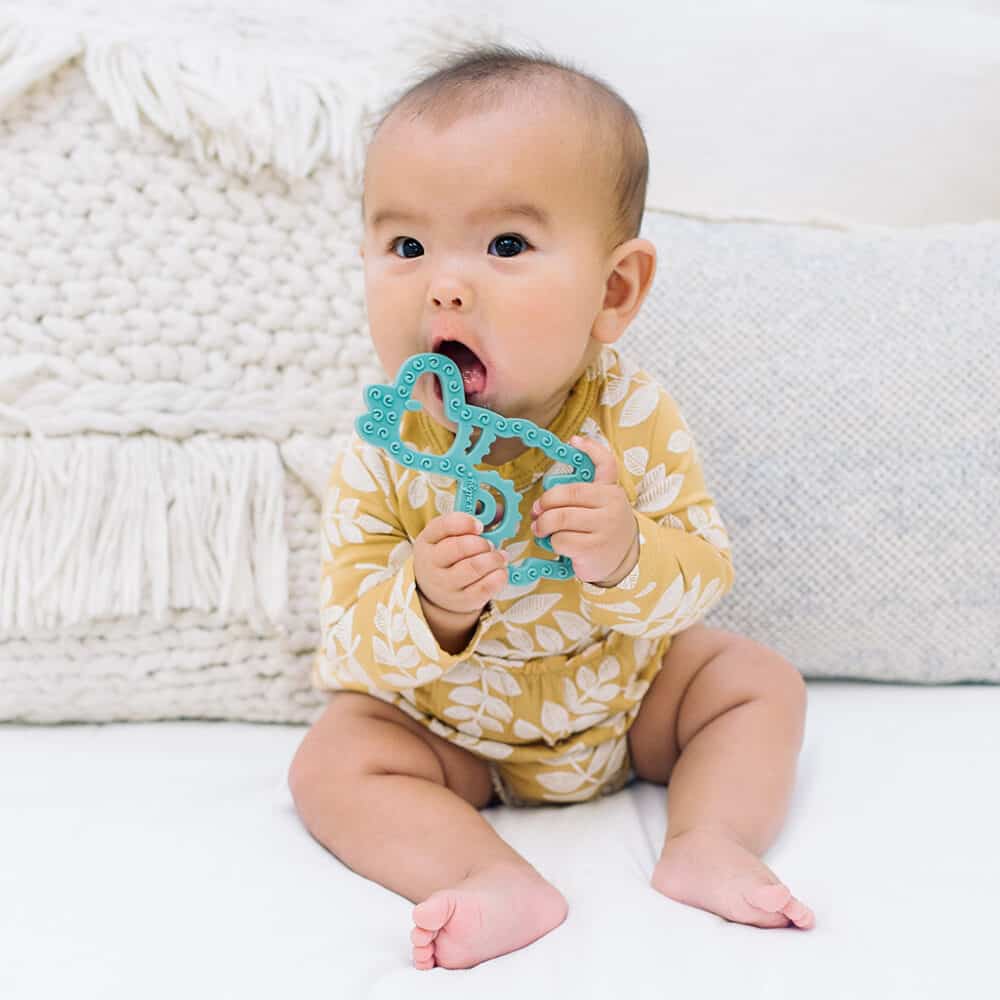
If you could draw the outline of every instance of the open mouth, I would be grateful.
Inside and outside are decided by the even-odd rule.
[[[449,357],[457,365],[462,377],[466,399],[474,402],[474,397],[481,396],[485,390],[487,382],[487,370],[485,365],[475,352],[460,342],[453,340],[443,340],[434,351]],[[441,382],[436,376],[433,380],[435,393],[438,399],[442,399]]]

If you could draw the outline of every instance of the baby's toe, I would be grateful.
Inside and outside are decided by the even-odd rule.
[[[811,929],[815,924],[815,917],[813,911],[803,903],[793,897],[790,901],[783,909],[784,914],[798,927],[804,929]]]
[[[744,896],[747,901],[751,905],[769,912],[776,912],[782,909],[792,899],[790,890],[783,884],[758,884],[750,887],[744,892]]]
[[[815,921],[812,911],[793,896],[788,888],[781,884],[759,884],[746,889],[743,897],[750,905],[771,915],[768,926],[787,926],[790,922],[801,928],[811,927]]]
[[[411,941],[414,946],[424,946],[430,944],[434,939],[437,932],[416,926],[411,931]]]
[[[433,944],[424,946],[414,946],[412,950],[413,959],[413,963],[416,968],[421,970],[433,968],[435,965]]]
[[[414,907],[412,913],[414,924],[419,928],[427,930],[435,934],[448,922],[454,914],[456,907],[456,895],[453,891],[445,890],[439,890]]]

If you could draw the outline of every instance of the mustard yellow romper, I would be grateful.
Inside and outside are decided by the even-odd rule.
[[[633,778],[625,736],[675,634],[693,625],[730,589],[734,578],[728,534],[705,486],[696,448],[674,400],[652,377],[608,345],[575,385],[563,410],[548,429],[564,442],[577,433],[599,440],[618,457],[619,479],[638,518],[641,551],[636,567],[616,586],[604,588],[573,578],[506,587],[487,605],[466,648],[452,655],[440,649],[425,619],[415,587],[412,541],[435,516],[453,511],[456,482],[452,478],[403,466],[355,435],[335,459],[322,504],[321,639],[311,671],[317,689],[363,691],[400,708],[431,731],[489,761],[497,796],[508,805],[580,802],[621,788]],[[501,543],[515,562],[527,556],[555,558],[532,540],[530,507],[541,494],[543,476],[571,471],[534,448],[507,463],[491,467],[523,494],[518,535]],[[424,452],[443,454],[454,436],[420,410],[404,413],[402,439]]]

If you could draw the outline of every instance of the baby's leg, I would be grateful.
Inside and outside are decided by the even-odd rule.
[[[361,692],[338,692],[306,736],[291,765],[288,781],[296,807],[309,832],[352,870],[414,901],[413,956],[417,968],[466,968],[527,945],[562,923],[568,910],[564,897],[494,831],[478,810],[490,803],[492,788],[486,763],[467,751],[435,735],[395,707]]]
[[[629,749],[637,776],[668,785],[668,833],[652,878],[652,886],[674,899],[715,912],[728,919],[764,927],[813,927],[814,916],[759,858],[778,834],[792,791],[796,762],[803,736],[807,690],[797,670],[774,651],[733,633],[698,625],[676,635],[629,731]]]

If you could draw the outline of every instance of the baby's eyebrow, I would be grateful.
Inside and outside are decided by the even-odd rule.
[[[531,203],[520,202],[516,203],[507,203],[487,208],[471,214],[469,218],[469,222],[498,217],[518,216],[530,219],[543,228],[548,228],[550,224],[548,212]],[[370,222],[373,229],[390,222],[410,222],[423,223],[427,221],[426,216],[394,208],[385,208],[376,212]]]

